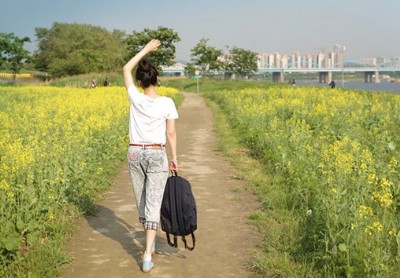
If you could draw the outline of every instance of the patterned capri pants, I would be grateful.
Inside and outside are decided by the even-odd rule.
[[[167,179],[169,175],[167,154],[164,147],[159,149],[155,149],[138,146],[129,146],[127,155],[130,175],[137,206],[139,217],[139,221],[143,224],[145,229],[155,230],[159,230],[160,215],[161,205],[166,184]]]

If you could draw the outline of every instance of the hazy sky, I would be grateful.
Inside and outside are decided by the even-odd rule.
[[[400,0],[250,0],[173,0],[167,1],[155,0],[151,1],[141,0],[80,0],[0,0],[0,32],[9,33],[13,32],[18,36],[29,36],[33,42],[36,40],[34,28],[39,27],[51,28],[53,22],[72,23],[86,23],[103,27],[109,30],[120,29],[129,33],[147,28],[156,29],[159,25],[171,28],[179,34],[181,41],[177,45],[177,59],[190,60],[190,49],[198,43],[201,38],[209,38],[209,45],[222,49],[226,46],[235,46],[258,52],[278,52],[282,54],[291,54],[297,50],[304,54],[313,53],[319,50],[329,51],[335,43],[346,46],[346,60],[374,57],[387,57],[400,56]],[[32,44],[29,50],[34,50],[36,45]]]

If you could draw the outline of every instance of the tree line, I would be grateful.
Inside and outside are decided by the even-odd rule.
[[[12,72],[14,76],[24,68],[31,67],[40,72],[44,72],[54,78],[96,72],[111,72],[119,70],[123,64],[141,50],[150,39],[156,38],[163,42],[159,50],[150,54],[148,59],[160,69],[164,66],[170,66],[174,64],[176,48],[175,44],[180,41],[179,34],[172,29],[161,26],[156,29],[145,28],[141,31],[133,31],[130,35],[116,29],[109,31],[104,28],[87,24],[71,23],[55,23],[50,28],[35,27],[35,34],[37,42],[37,48],[32,55],[24,48],[24,44],[31,41],[29,37],[20,38],[11,33],[0,33],[0,70],[7,70]],[[186,66],[185,70],[187,75],[193,75],[196,70],[200,70],[205,75],[218,71],[222,71],[228,76],[235,74],[247,77],[257,70],[257,53],[237,47],[227,48],[227,52],[209,45],[209,39],[203,38],[191,49],[191,61]]]

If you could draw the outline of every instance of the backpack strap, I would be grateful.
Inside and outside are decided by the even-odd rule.
[[[193,251],[195,247],[195,237],[193,231],[191,234],[193,245],[192,247],[188,246],[185,236],[182,236],[182,240],[184,243],[186,249],[190,251]]]
[[[175,241],[171,242],[170,234],[166,232],[167,241],[170,246],[173,247],[177,248],[178,246],[177,241],[177,237],[178,236],[174,235],[174,240]]]

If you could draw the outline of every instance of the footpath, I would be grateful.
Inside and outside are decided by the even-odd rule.
[[[67,244],[66,249],[72,257],[72,262],[62,269],[61,278],[78,278],[94,277],[98,278],[131,277],[163,277],[167,278],[192,277],[252,277],[257,276],[249,269],[254,249],[260,248],[261,241],[254,228],[247,224],[248,215],[257,207],[255,197],[245,189],[244,181],[234,179],[235,171],[228,160],[217,149],[217,140],[213,124],[212,114],[201,96],[193,93],[185,93],[185,99],[178,111],[180,117],[177,121],[179,174],[191,182],[196,200],[198,217],[198,229],[195,233],[196,237],[196,248],[192,252],[182,249],[183,241],[178,242],[179,249],[170,247],[166,242],[165,233],[160,230],[157,235],[157,254],[153,255],[154,267],[148,275],[141,272],[142,254],[144,243],[144,232],[138,218],[127,166],[123,167],[115,178],[114,186],[106,193],[103,201],[99,203],[100,210],[96,216],[88,217],[83,221]]]

